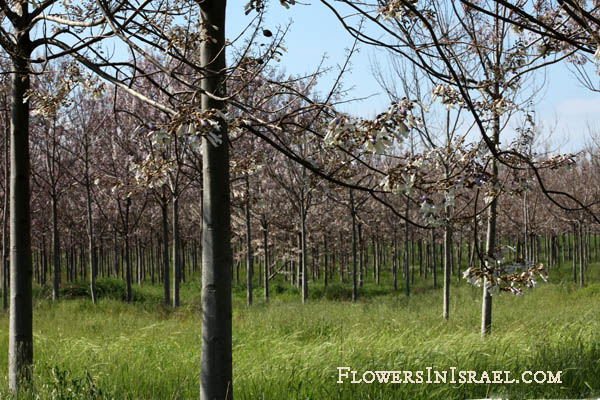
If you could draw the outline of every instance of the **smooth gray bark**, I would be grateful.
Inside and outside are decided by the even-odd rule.
[[[232,254],[230,244],[231,237],[230,212],[229,143],[226,122],[220,121],[221,127],[217,133],[220,137],[222,143],[213,145],[207,137],[202,137],[203,177],[202,286],[202,338],[200,395],[201,400],[233,400],[232,371],[232,311],[231,286]],[[226,0],[205,0],[199,4],[201,11],[201,18],[207,39],[201,42],[201,65],[207,71],[201,87],[206,91],[218,95],[225,94],[224,70],[225,66],[225,20]],[[203,93],[201,97],[203,110],[217,109],[224,110],[224,103]]]

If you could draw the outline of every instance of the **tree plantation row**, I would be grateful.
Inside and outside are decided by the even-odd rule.
[[[401,238],[391,239],[381,236],[370,236],[366,243],[360,234],[357,244],[358,267],[356,274],[358,289],[368,279],[389,290],[404,290],[409,294],[415,278],[429,279],[432,288],[440,287],[441,268],[444,264],[444,250],[442,241],[432,242],[432,238],[413,239],[424,235],[411,235],[407,247]],[[247,273],[247,257],[243,242],[245,236],[239,235],[239,242],[232,244],[235,257],[232,273],[233,281],[236,285],[245,284],[248,288],[248,303],[252,302],[252,287],[258,284],[266,301],[269,296],[269,282],[280,274],[282,280],[294,286],[300,286],[302,281],[301,273],[302,253],[290,239],[295,233],[280,232],[284,241],[283,245],[267,244],[268,267],[265,271],[265,247],[258,237],[254,239],[252,272]],[[119,246],[120,241],[103,240],[98,236],[99,247],[95,248],[96,278],[114,277],[126,281],[127,263],[131,269],[132,283],[137,285],[173,282],[172,250],[169,250],[169,260],[166,271],[162,263],[162,238],[158,236],[146,240],[136,237],[131,245],[129,260],[125,260],[124,248]],[[589,229],[583,230],[583,242],[576,224],[574,233],[551,234],[547,236],[530,235],[532,258],[536,263],[543,262],[549,274],[553,266],[572,262],[572,280],[583,287],[587,273],[587,265],[592,261],[598,261],[598,236]],[[346,239],[347,232],[341,231],[326,249],[327,240],[314,244],[309,241],[308,267],[309,275],[308,283],[326,288],[328,283],[334,281],[351,284],[354,278],[352,264],[352,243]],[[89,257],[85,244],[70,237],[62,253],[56,298],[63,286],[68,296],[70,284],[89,280]],[[54,269],[52,254],[45,237],[41,235],[41,244],[33,246],[33,279],[36,284],[47,288],[54,297],[53,279]],[[480,262],[471,238],[456,234],[451,253],[451,272],[457,280],[464,278],[460,268]],[[180,241],[179,283],[189,279],[198,279],[201,266],[199,242],[195,239]],[[505,245],[516,249],[512,259],[524,258],[523,239],[503,240]],[[397,278],[405,279],[404,251],[408,251],[409,285]],[[385,276],[392,281],[381,281],[381,268],[389,271]],[[172,306],[174,299],[169,296],[162,300]],[[484,251],[483,243],[479,242],[479,251]],[[127,300],[127,292],[122,292],[122,299]],[[583,261],[578,257],[583,248]],[[164,280],[165,270],[170,276]],[[164,293],[171,294],[169,287]]]
[[[449,321],[452,274],[482,288],[481,334],[492,333],[492,298],[502,292],[520,294],[547,278],[559,260],[572,259],[574,280],[584,286],[587,260],[597,256],[598,149],[593,146],[578,155],[543,151],[544,124],[535,118],[535,104],[543,86],[537,78],[552,64],[570,63],[582,83],[594,91],[595,64],[600,58],[596,7],[565,1],[418,2],[399,0],[368,3],[320,0],[319,11],[331,13],[355,42],[335,68],[319,63],[311,73],[287,74],[281,63],[289,51],[285,41],[289,26],[267,26],[268,7],[284,7],[292,15],[298,7],[314,7],[289,0],[272,1],[252,0],[243,6],[246,19],[236,32],[226,33],[226,2],[214,0],[134,3],[126,1],[7,3],[0,0],[0,36],[2,81],[3,173],[2,285],[5,309],[9,305],[8,386],[15,393],[32,382],[33,340],[33,281],[51,288],[54,301],[69,282],[87,280],[92,304],[97,304],[96,277],[113,276],[125,281],[123,300],[133,301],[133,285],[162,282],[164,303],[180,306],[179,283],[199,275],[202,282],[200,388],[201,399],[232,399],[232,282],[246,282],[248,306],[253,303],[253,284],[260,284],[267,299],[269,281],[282,278],[299,289],[301,302],[306,304],[312,287],[336,280],[351,283],[353,302],[361,297],[361,284],[372,278],[378,285],[410,294],[415,275],[443,288],[441,318]],[[373,73],[390,102],[388,109],[367,117],[339,111],[351,98],[345,86],[359,46],[378,48],[390,59],[388,63],[373,62]],[[383,279],[390,268],[392,282]]]
[[[179,306],[179,283],[202,269],[201,205],[196,200],[202,196],[201,146],[181,128],[169,136],[158,126],[163,117],[140,127],[134,115],[153,115],[154,109],[126,94],[97,94],[102,85],[69,88],[60,76],[73,65],[57,64],[53,73],[34,77],[36,107],[51,107],[52,114],[38,112],[30,120],[33,278],[39,285],[51,287],[53,300],[59,298],[60,286],[70,282],[89,280],[92,301],[96,301],[94,286],[95,277],[115,276],[126,281],[125,301],[131,301],[131,285],[160,282],[164,285],[164,303]],[[446,269],[462,279],[461,265],[478,266],[485,264],[485,229],[482,224],[487,201],[481,193],[490,179],[484,169],[472,168],[473,182],[456,186],[449,191],[443,187],[446,166],[467,170],[467,166],[451,158],[468,153],[451,144],[420,159],[406,151],[397,154],[410,162],[428,162],[427,179],[443,186],[413,184],[410,198],[384,193],[374,199],[363,187],[342,187],[331,182],[331,176],[362,182],[375,180],[358,162],[347,162],[347,155],[337,155],[324,144],[289,137],[287,145],[315,165],[322,165],[335,172],[326,177],[317,175],[246,131],[232,131],[231,152],[232,245],[234,258],[231,268],[232,281],[247,283],[248,305],[252,304],[253,276],[268,299],[268,284],[276,275],[301,288],[302,302],[307,300],[309,283],[327,286],[328,280],[336,279],[353,284],[352,300],[357,300],[363,281],[371,276],[378,283],[403,290],[409,295],[415,267],[419,277],[430,277],[433,287],[451,285],[443,282]],[[492,196],[502,204],[496,220],[499,246],[495,250],[503,263],[530,261],[534,264],[544,263],[544,275],[560,260],[573,260],[573,279],[584,285],[584,274],[577,270],[580,252],[597,254],[597,240],[589,210],[563,211],[548,200],[528,169],[499,168],[496,184],[502,189]],[[539,172],[546,187],[576,194],[584,202],[592,202],[596,195],[597,149],[589,148],[574,164],[570,158],[567,166],[547,168],[541,155]],[[387,167],[389,160],[376,153],[362,153],[360,161],[378,168]],[[3,270],[4,305],[6,309],[9,276],[6,252]],[[384,266],[391,269],[393,282],[380,282],[380,270]],[[452,213],[441,219],[435,208],[451,207]],[[412,154],[422,146],[412,134]],[[310,128],[316,131],[330,129],[315,122]],[[8,129],[7,113],[3,113],[3,124]],[[532,138],[528,139],[529,153],[533,152]],[[8,236],[5,212],[4,237]]]

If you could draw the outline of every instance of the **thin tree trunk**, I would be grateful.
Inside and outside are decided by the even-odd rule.
[[[302,302],[306,303],[308,299],[308,281],[307,270],[306,231],[306,211],[304,201],[302,197],[300,206],[301,210],[301,245],[302,263],[301,267],[302,281]]]
[[[463,233],[461,228],[461,230],[459,239],[459,243],[457,249],[457,275],[459,282],[461,278],[462,277],[461,273],[461,269],[463,250]]]
[[[8,228],[9,206],[9,190],[10,181],[9,176],[10,172],[9,167],[9,138],[10,132],[8,115],[7,117],[5,113],[5,124],[4,157],[4,171],[5,175],[4,184],[5,191],[4,196],[3,219],[2,224],[2,283],[3,301],[2,306],[4,312],[8,307],[8,275],[9,271],[8,258]],[[42,279],[45,284],[45,270],[42,275]],[[4,103],[7,104],[6,97]]]
[[[47,274],[48,264],[46,248],[45,235],[42,235],[42,261],[41,282],[41,286],[45,286],[47,278]]]
[[[130,197],[126,198],[125,213],[125,226],[124,230],[125,242],[125,261],[126,269],[126,302],[130,303],[132,299],[132,290],[131,286],[132,282],[132,275],[130,251],[129,226],[129,211],[131,203]]]
[[[178,203],[178,196],[174,195],[172,205],[172,216],[173,246],[173,299],[172,306],[175,310],[180,304],[179,288],[181,269],[181,264],[179,230]]]
[[[358,232],[358,258],[359,262],[358,283],[359,287],[363,287],[363,281],[364,259],[363,261],[364,255],[364,250],[362,234],[362,225],[359,221],[357,228]]]
[[[246,237],[246,267],[247,289],[247,305],[252,307],[253,299],[253,281],[252,283],[253,275],[253,255],[251,239],[251,231],[250,208],[250,201],[249,180],[247,174],[245,177],[246,190],[245,213]]]
[[[392,270],[393,286],[393,290],[396,291],[397,289],[397,244],[396,231],[394,227],[393,241],[392,256]]]
[[[405,222],[404,253],[403,261],[404,261],[405,285],[405,293],[407,297],[410,296],[410,288],[409,265],[409,253],[408,255],[409,247],[408,249],[409,241],[409,231],[408,224],[409,223]],[[409,211],[409,202],[407,196],[406,202],[406,206],[405,215],[406,221],[408,221]],[[395,254],[397,249],[394,249]]]
[[[96,268],[95,246],[93,224],[92,206],[91,191],[89,179],[88,152],[87,141],[87,137],[86,135],[85,162],[85,177],[87,212],[88,238],[89,263],[90,277],[90,292],[93,305],[97,303],[96,290],[95,291]]]
[[[374,277],[377,285],[379,285],[380,281],[380,267],[381,269],[380,262],[379,254],[380,252],[380,244],[379,239],[378,237],[375,241],[374,252],[373,256],[374,260]]]
[[[576,285],[577,283],[577,231],[575,227],[575,225],[573,225],[573,248],[572,261],[573,281]]]
[[[433,285],[433,289],[437,288],[437,268],[436,261],[437,263],[436,256],[435,231],[432,228],[431,239],[432,239],[431,248],[431,258],[430,256],[431,262],[432,271]]]
[[[53,300],[57,300],[59,296],[59,280],[61,271],[60,254],[60,247],[58,226],[57,205],[57,198],[55,193],[52,193],[51,197],[52,219],[52,240],[53,252],[52,250],[53,258]]]
[[[181,282],[185,283],[186,275],[186,250],[185,252],[186,245],[185,241],[180,239],[178,236],[179,250],[178,258],[179,262],[179,272],[180,276],[179,278],[180,282]],[[178,230],[179,232],[179,227]],[[179,298],[179,293],[178,296]]]
[[[139,234],[136,239],[135,249],[134,254],[135,252],[135,272],[137,286],[141,284],[142,267],[141,262],[142,257],[140,240]]]
[[[324,288],[327,288],[328,282],[328,274],[329,276],[328,267],[328,263],[329,255],[328,246],[327,235],[324,235],[324,284]]]
[[[116,226],[113,231],[113,276],[114,278],[118,278],[119,274],[119,252],[117,238],[117,231]]]
[[[579,278],[579,283],[580,287],[584,287],[584,266],[585,262],[584,261],[586,257],[585,258],[584,245],[584,237],[583,232],[582,223],[579,223],[579,243],[580,247]]]
[[[357,290],[358,286],[357,277],[357,248],[356,215],[356,211],[354,207],[354,202],[353,193],[350,189],[350,201],[352,224],[352,255],[353,259],[352,276],[353,289],[352,292],[352,301],[356,303],[357,297]]]
[[[155,259],[153,237],[153,231],[151,231],[150,240],[150,249],[149,247],[150,252],[149,257],[150,268],[151,282],[153,286],[155,282]]]
[[[497,199],[495,196],[490,205],[488,213],[486,244],[486,268],[492,268],[489,264],[489,260],[495,260],[496,233]],[[492,316],[492,297],[487,286],[488,281],[486,275],[483,282],[483,289],[481,334],[488,335],[491,333]],[[493,141],[495,147],[498,144],[500,131],[500,117],[496,115],[493,122]],[[497,179],[498,175],[498,168],[497,161],[494,157],[492,161],[492,179]]]
[[[422,277],[423,277],[423,243],[422,239],[419,239],[418,242],[418,250],[419,270],[419,276]]]
[[[163,197],[161,202],[162,226],[162,244],[163,248],[161,253],[162,255],[162,265],[163,287],[163,299],[165,305],[169,305],[171,300],[170,297],[170,285],[169,254],[168,220],[167,200]]]
[[[264,277],[263,282],[264,288],[263,286],[264,292],[264,300],[268,302],[269,296],[269,266],[268,241],[268,228],[265,224],[263,227],[263,235],[264,257]]]
[[[451,271],[452,243],[452,232],[450,222],[450,208],[446,205],[446,216],[447,220],[444,229],[444,282],[443,305],[443,319],[448,320],[449,318],[449,305],[450,293]]]

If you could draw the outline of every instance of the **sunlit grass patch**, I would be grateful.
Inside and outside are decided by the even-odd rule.
[[[319,281],[312,284],[314,294],[306,305],[300,305],[298,290],[280,281],[271,286],[275,289],[268,304],[262,300],[261,291],[257,289],[253,308],[246,307],[243,287],[234,289],[233,337],[234,391],[236,399],[347,399],[480,398],[488,396],[519,398],[581,398],[600,394],[600,302],[598,284],[593,282],[581,290],[567,281],[544,284],[520,296],[503,295],[494,297],[492,336],[484,339],[480,335],[481,289],[453,282],[449,322],[441,319],[441,289],[430,290],[431,282],[418,281],[412,296],[406,298],[402,291],[392,293],[386,279],[381,286],[366,282],[355,305],[339,294],[349,291],[349,284],[333,283],[329,288],[316,290]],[[160,304],[161,289],[159,285],[138,287],[141,301],[125,304],[115,295],[102,296],[95,306],[85,297],[66,299],[53,303],[42,296],[36,300],[34,314],[34,390],[18,395],[24,399],[190,399],[199,398],[201,324],[198,283],[186,283],[182,288],[183,307],[176,311]],[[347,366],[355,370],[423,370],[429,368],[440,370],[510,371],[513,377],[525,371],[563,371],[562,384],[445,384],[337,383],[338,366]],[[8,320],[6,313],[0,326],[0,364],[7,366]],[[0,396],[8,397],[6,376],[0,382]]]

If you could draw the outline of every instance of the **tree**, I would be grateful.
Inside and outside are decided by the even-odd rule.
[[[231,276],[232,254],[230,244],[230,214],[228,140],[227,124],[223,118],[219,118],[218,140],[213,142],[207,137],[202,137],[203,157],[203,229],[202,252],[203,271],[202,278],[202,341],[200,398],[204,400],[225,399],[233,399],[232,374],[232,331]],[[225,15],[226,1],[207,0],[200,4],[203,39],[200,47],[201,67],[208,71],[202,80],[202,89],[206,91],[201,97],[201,107],[205,112],[224,110],[224,103],[220,100],[210,97],[208,93],[222,97],[225,93],[225,30]]]
[[[11,57],[11,89],[10,168],[11,172],[10,185],[10,278],[9,361],[9,388],[16,392],[22,384],[27,384],[31,379],[31,368],[33,357],[32,312],[32,273],[30,233],[29,182],[30,177],[29,166],[29,102],[26,96],[30,87],[29,68],[29,59],[32,49],[29,31],[30,17],[27,3],[18,3],[20,14],[2,7],[13,26],[14,42],[8,42],[5,35],[0,43]]]

